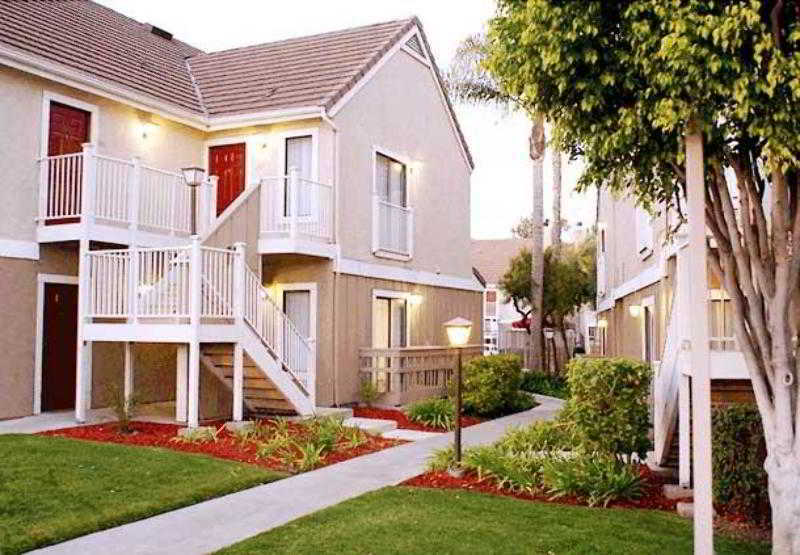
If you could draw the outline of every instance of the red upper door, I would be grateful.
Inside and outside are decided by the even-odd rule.
[[[50,106],[48,148],[48,156],[53,156],[81,152],[83,144],[89,142],[90,122],[90,113],[86,111],[61,104],[52,101]]]
[[[246,148],[244,143],[209,147],[209,174],[218,176],[217,201],[217,215],[221,214],[230,203],[234,201],[243,191],[245,187],[245,170]]]

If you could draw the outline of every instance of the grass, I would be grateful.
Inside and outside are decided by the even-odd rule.
[[[133,521],[232,492],[279,479],[285,475],[259,467],[197,455],[150,447],[135,447],[51,437],[20,435],[0,435],[0,452],[2,456],[0,467],[0,554],[17,553]]]
[[[692,531],[690,522],[669,513],[620,509],[599,509],[533,502],[469,492],[398,487],[379,490],[297,520],[226,549],[224,554],[269,553],[315,554],[323,551],[333,553],[392,553],[415,554],[442,553],[452,554],[513,553],[583,553],[690,554],[692,550]],[[768,554],[767,546],[718,537],[715,548],[718,554]]]

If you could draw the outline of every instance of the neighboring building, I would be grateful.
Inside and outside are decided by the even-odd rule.
[[[486,287],[484,293],[484,302],[483,341],[485,354],[496,354],[505,348],[516,347],[519,342],[512,339],[517,335],[528,335],[522,330],[515,332],[512,327],[513,323],[521,320],[521,316],[515,309],[511,300],[500,291],[499,282],[509,267],[511,260],[525,248],[530,248],[530,242],[524,239],[508,238],[509,239],[472,240],[471,255],[472,263],[486,281]],[[524,345],[525,337],[520,337]]]
[[[628,198],[619,198],[604,189],[598,198],[597,247],[597,318],[596,341],[599,355],[630,357],[650,362],[654,369],[653,398],[653,420],[655,436],[655,460],[660,464],[680,462],[681,483],[688,484],[690,479],[690,440],[689,419],[691,369],[689,365],[689,325],[693,308],[689,305],[686,251],[686,236],[679,234],[666,242],[666,230],[675,225],[675,214],[663,213],[654,218]],[[737,349],[733,331],[731,302],[710,270],[708,287],[710,308],[712,403],[719,404],[735,401],[753,401],[753,395],[743,355]]]
[[[136,21],[92,2],[31,0],[0,3],[0,142],[5,180],[0,221],[0,296],[4,317],[0,371],[0,419],[71,408],[82,421],[89,409],[109,405],[108,384],[136,394],[140,402],[175,402],[176,419],[196,425],[199,419],[266,409],[311,413],[315,407],[357,402],[362,377],[371,377],[398,402],[414,387],[442,388],[447,372],[440,346],[447,342],[441,323],[459,315],[476,322],[472,337],[482,338],[482,287],[473,275],[469,254],[471,158],[417,18],[206,54],[175,39],[169,32]],[[178,169],[196,165],[212,177],[196,188],[198,210]],[[189,239],[195,218],[199,239]]]

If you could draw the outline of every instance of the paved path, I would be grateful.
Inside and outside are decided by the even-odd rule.
[[[430,453],[452,442],[452,432],[389,449],[194,505],[55,545],[38,551],[42,553],[94,554],[123,553],[127,555],[168,553],[195,554],[211,552],[279,526],[298,518],[374,490],[400,483],[423,472]],[[561,405],[555,400],[542,399],[542,404],[534,409],[464,429],[463,440],[465,446],[494,442],[510,427],[554,417]]]

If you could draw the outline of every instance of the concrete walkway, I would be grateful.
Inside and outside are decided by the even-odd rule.
[[[377,489],[398,484],[423,472],[431,452],[452,443],[452,432],[382,451],[173,511],[118,527],[88,535],[43,549],[38,553],[92,555],[119,552],[129,554],[192,554],[209,553],[320,510]],[[531,410],[463,429],[464,446],[492,443],[512,427],[552,418],[562,406],[560,401],[541,398],[541,405]]]

